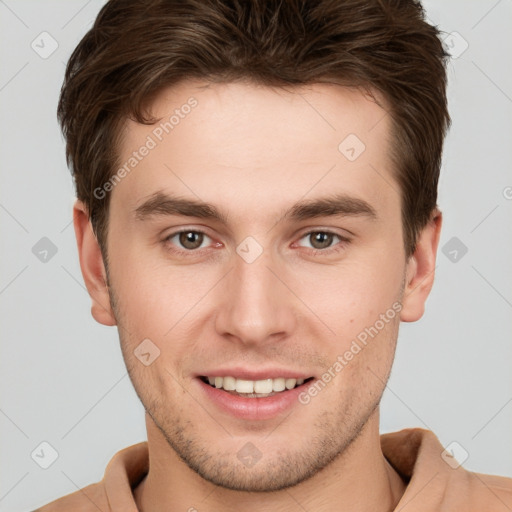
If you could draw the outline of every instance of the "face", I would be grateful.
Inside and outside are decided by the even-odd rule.
[[[230,488],[250,491],[277,490],[306,480],[343,453],[376,411],[392,364],[408,270],[404,250],[399,190],[389,157],[390,121],[381,107],[358,91],[326,84],[284,90],[239,83],[211,85],[188,82],[161,93],[151,109],[161,120],[151,127],[127,122],[119,158],[129,171],[112,187],[108,231],[109,283],[114,317],[119,329],[123,355],[133,384],[152,421],[182,460],[206,480]]]

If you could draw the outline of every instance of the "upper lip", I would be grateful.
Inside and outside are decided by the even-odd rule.
[[[217,368],[197,373],[197,377],[201,376],[208,377],[222,377],[229,376],[240,379],[256,381],[258,380],[281,378],[307,379],[313,375],[298,371],[287,369],[272,368],[264,369],[248,369],[231,366],[227,368]]]

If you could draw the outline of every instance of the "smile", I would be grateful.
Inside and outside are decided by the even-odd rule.
[[[284,378],[285,377],[274,378],[270,378],[259,380],[249,380],[237,378],[231,376],[219,377],[221,376],[211,377],[202,376],[201,380],[215,388],[223,390],[235,395],[243,396],[249,398],[261,398],[275,395],[286,390],[291,390],[299,386],[312,379],[313,377],[306,379]]]

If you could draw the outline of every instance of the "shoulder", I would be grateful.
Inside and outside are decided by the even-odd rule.
[[[417,506],[417,510],[463,510],[467,512],[512,512],[512,478],[478,473],[467,470],[454,459],[451,450],[445,448],[431,431],[415,428],[381,435],[382,450],[387,460],[408,484],[405,494],[399,504],[405,505],[421,494],[422,504]]]
[[[32,512],[67,512],[71,511],[78,512],[98,512],[98,510],[109,511],[110,508],[103,483],[99,482],[87,486],[75,492],[62,497],[51,502],[37,509]]]
[[[476,473],[474,472],[468,472],[471,483],[472,495],[472,501],[481,504],[482,507],[487,506],[493,508],[482,508],[482,510],[502,511],[508,511],[512,510],[512,478],[502,476]]]
[[[147,440],[125,448],[114,454],[107,466],[102,480],[82,488],[72,493],[55,500],[37,509],[32,512],[99,512],[97,511],[108,512],[112,510],[123,510],[123,512],[131,512],[137,510],[133,497],[132,489],[136,486],[147,473],[149,469],[149,462]]]

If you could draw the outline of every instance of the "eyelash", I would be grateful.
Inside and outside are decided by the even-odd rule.
[[[336,253],[344,249],[346,244],[350,243],[350,239],[342,236],[332,231],[326,230],[320,230],[313,230],[303,233],[299,239],[300,240],[311,235],[320,233],[334,236],[339,238],[340,242],[331,247],[324,249],[307,248],[312,255],[324,254],[323,255]],[[210,238],[208,234],[200,230],[185,229],[171,233],[161,241],[166,245],[171,252],[180,255],[200,254],[207,248],[197,249],[176,249],[175,247],[171,247],[171,239],[182,233],[189,233],[202,234]]]

